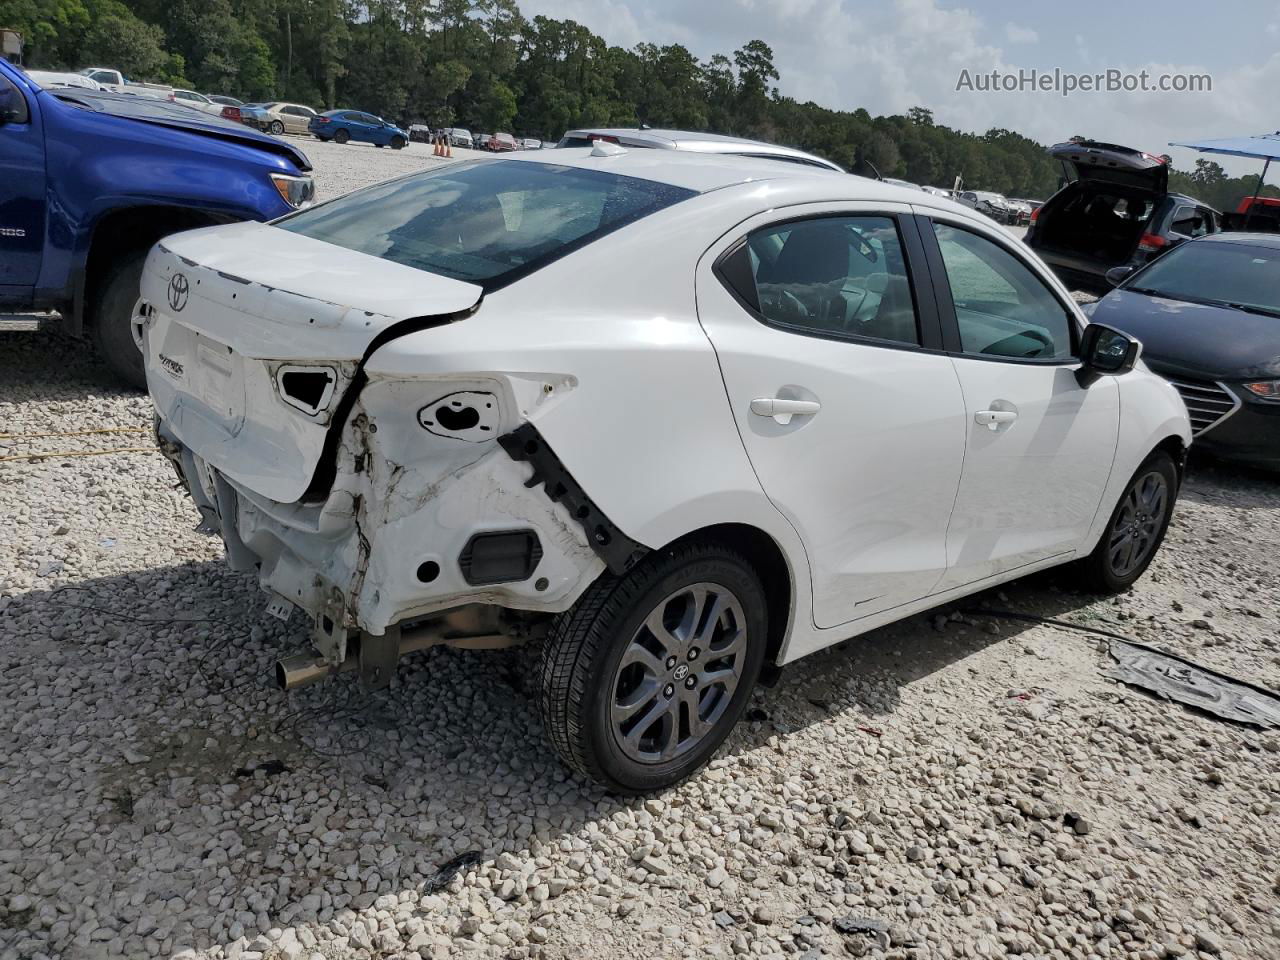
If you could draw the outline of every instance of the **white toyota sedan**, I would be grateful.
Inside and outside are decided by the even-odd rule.
[[[439,643],[472,649],[538,643],[542,710],[549,738],[569,766],[619,792],[647,792],[684,779],[706,762],[740,716],[761,672],[862,632],[1046,567],[1072,562],[1096,589],[1122,591],[1147,569],[1169,523],[1191,434],[1184,406],[1170,384],[1143,368],[1136,340],[1086,320],[1051,271],[991,220],[939,196],[783,162],[596,146],[458,162],[368,188],[268,224],[237,223],[167,237],[149,253],[136,317],[161,443],[235,569],[256,571],[275,616],[305,615],[315,650],[281,660],[277,675],[287,690],[350,669],[365,690],[393,682],[398,656]]]

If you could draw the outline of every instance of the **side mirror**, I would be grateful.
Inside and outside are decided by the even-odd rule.
[[[1135,268],[1131,265],[1122,265],[1113,267],[1106,271],[1105,278],[1110,285],[1117,286],[1130,276],[1134,272]]]
[[[1076,371],[1076,378],[1081,387],[1088,387],[1103,376],[1119,376],[1133,369],[1142,352],[1142,343],[1122,332],[1102,324],[1092,323],[1086,327],[1082,337],[1080,352],[1081,367]]]

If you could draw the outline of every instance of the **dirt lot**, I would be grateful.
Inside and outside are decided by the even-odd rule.
[[[619,802],[568,776],[543,742],[522,653],[435,652],[406,660],[396,689],[362,701],[345,680],[285,696],[272,688],[271,662],[305,645],[304,624],[271,619],[252,580],[224,569],[220,542],[194,532],[196,516],[162,457],[148,451],[149,400],[112,388],[103,368],[74,343],[38,334],[6,336],[0,369],[0,727],[9,733],[0,756],[0,958],[193,957],[205,958],[492,957],[947,957],[1280,958],[1280,735],[1230,725],[1142,695],[1102,676],[1110,657],[1087,635],[988,616],[990,608],[1041,614],[1114,630],[1280,689],[1280,479],[1194,460],[1167,544],[1151,571],[1128,596],[1099,603],[1074,592],[1066,574],[1033,578],[936,615],[918,617],[802,661],[756,695],[751,712],[704,775],[655,799]],[[402,152],[309,144],[324,195],[433,162],[421,144]],[[87,452],[125,447],[111,456],[26,460],[30,451]]]

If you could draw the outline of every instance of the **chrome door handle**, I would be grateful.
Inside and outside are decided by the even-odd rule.
[[[1010,423],[1016,420],[1018,415],[1016,411],[996,410],[980,410],[975,413],[975,422],[981,425],[986,425],[990,431],[997,431],[1002,424]]]
[[[817,401],[777,398],[759,398],[751,401],[750,409],[753,414],[764,417],[770,417],[783,426],[789,423],[793,416],[810,416],[820,412],[821,406]]]

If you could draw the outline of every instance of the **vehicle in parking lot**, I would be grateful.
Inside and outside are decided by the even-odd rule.
[[[543,145],[541,140],[534,138],[522,138],[519,142],[520,149],[529,150],[533,150],[542,149]]]
[[[246,103],[239,106],[242,123],[265,132],[269,132],[273,118],[267,108],[269,104],[253,103]]]
[[[1000,223],[1008,225],[1017,222],[1017,211],[1002,194],[986,191],[963,191],[956,196],[957,201]]]
[[[739,156],[748,158],[777,160],[844,173],[839,164],[794,148],[741,138],[708,133],[657,129],[590,128],[568,131],[558,143],[557,148],[572,148],[589,147],[593,142],[602,141],[630,148],[658,149]]]
[[[222,116],[223,104],[216,103],[203,95],[193,91],[175,88],[172,99],[178,103],[215,116]]]
[[[474,141],[471,133],[467,130],[460,128],[447,128],[442,131],[448,138],[451,145],[470,149],[474,147]]]
[[[331,110],[312,118],[307,129],[319,139],[344,144],[351,141],[371,143],[378,147],[389,146],[395,149],[401,149],[409,143],[409,134],[397,126],[374,115],[354,110]]]
[[[303,135],[309,133],[310,121],[318,115],[312,108],[299,104],[274,102],[263,105],[267,113],[266,124],[267,131],[278,136],[285,133]]]
[[[301,151],[238,125],[161,100],[78,88],[41,89],[8,64],[0,61],[0,226],[0,315],[56,312],[68,333],[88,332],[115,373],[138,386],[145,382],[136,333],[139,279],[147,249],[160,237],[183,229],[246,219],[267,220],[295,210],[312,199],[310,165]]]
[[[953,198],[953,191],[947,189],[934,186],[922,186],[920,189],[932,195],[949,198]]]
[[[106,89],[116,92],[125,92],[127,81],[121,72],[112,68],[96,67],[87,67],[77,72],[81,75],[86,76]]]
[[[1145,363],[1155,372],[1169,379],[1182,395],[1190,415],[1196,447],[1218,457],[1280,470],[1280,236],[1272,234],[1222,233],[1185,243],[1140,269],[1124,266],[1114,268],[1108,277],[1121,283],[1092,307],[1092,319],[1128,332],[1143,342]]]
[[[225,106],[241,107],[244,102],[235,98],[223,95],[205,94],[206,98],[215,103]]]
[[[489,143],[492,137],[492,134],[482,133],[478,133],[474,135],[474,143],[476,149],[488,149]]]
[[[1183,241],[1219,231],[1219,213],[1193,197],[1168,192],[1168,158],[1113,144],[1079,140],[1054,145],[1049,152],[1074,174],[1074,178],[1035,211],[1024,241],[1044,259],[1066,283],[1080,288],[1102,291],[1110,288],[1104,277],[1109,269],[1120,265],[1140,266]]]
[[[429,126],[422,124],[411,124],[408,128],[410,140],[416,142],[428,143],[432,141],[432,131]]]
[[[730,731],[765,663],[785,663],[850,636],[1033,571],[1074,560],[1096,588],[1124,590],[1149,564],[1169,519],[1191,430],[1175,389],[1137,363],[1139,343],[1084,318],[1053,274],[1004,230],[947,200],[800,165],[595,144],[592,148],[461,161],[371,187],[269,225],[242,224],[170,236],[151,250],[143,280],[147,367],[159,438],[207,523],[221,530],[232,566],[255,573],[281,615],[302,608],[318,651],[282,661],[277,675],[287,689],[350,668],[367,690],[392,682],[400,653],[438,644],[484,648],[540,641],[539,694],[547,734],[570,766],[623,793],[659,789],[695,772]]]
[[[77,73],[36,70],[27,70],[25,75],[45,89],[53,87],[80,87],[93,90],[105,89],[101,84],[87,76]]]
[[[519,146],[516,140],[512,134],[499,132],[494,134],[489,140],[486,145],[489,150],[493,152],[508,152],[518,150]]]

